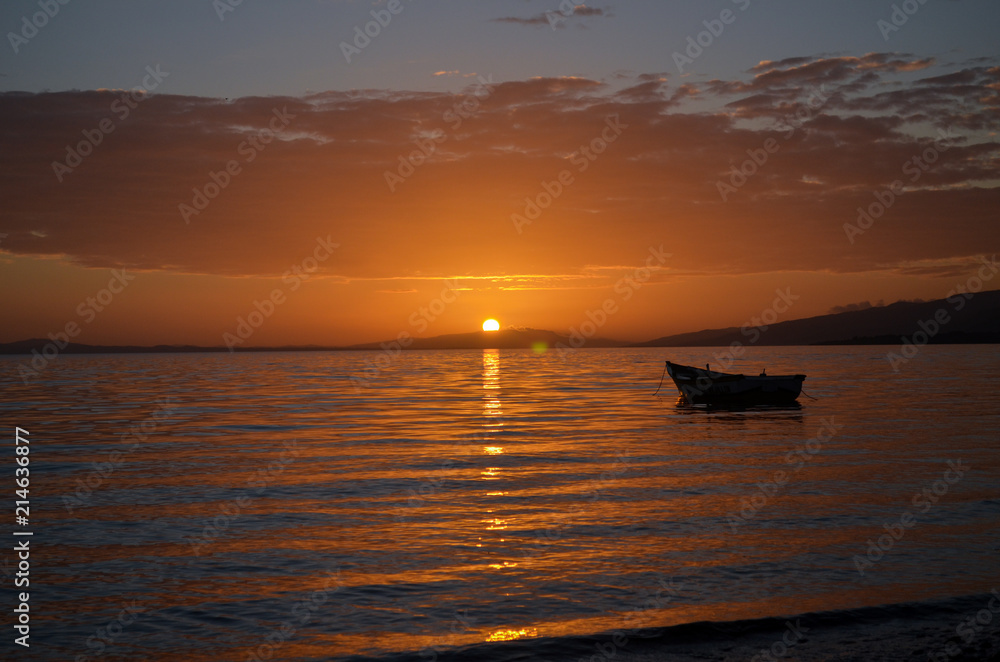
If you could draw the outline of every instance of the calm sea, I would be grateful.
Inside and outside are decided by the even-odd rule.
[[[530,641],[584,641],[597,633],[622,632],[636,639],[660,628],[982,595],[1000,584],[1000,346],[931,346],[893,373],[882,347],[752,348],[732,371],[808,374],[800,408],[730,411],[683,406],[669,378],[654,398],[665,360],[718,367],[714,349],[580,350],[567,357],[529,351],[426,351],[386,357],[375,375],[376,352],[60,356],[35,382],[21,384],[14,356],[0,360],[5,447],[2,473],[14,525],[14,426],[30,432],[30,638],[32,659],[321,660],[355,656],[431,660],[455,647],[471,647],[476,659],[504,659],[516,639],[519,659],[534,659]],[[16,651],[11,617],[15,537],[3,545],[4,651]],[[367,388],[351,382],[369,367]],[[592,646],[572,659],[596,654]]]

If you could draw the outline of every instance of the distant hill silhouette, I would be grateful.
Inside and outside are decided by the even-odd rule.
[[[507,328],[491,332],[482,331],[462,334],[451,334],[425,338],[413,338],[407,349],[522,349],[531,348],[537,344],[543,344],[547,347],[554,347],[558,343],[570,347],[580,344],[580,340],[585,340],[584,347],[626,347],[629,343],[604,338],[576,339],[550,331],[528,328]],[[368,343],[347,347],[352,350],[381,349],[383,344],[390,344],[391,340],[383,343]]]
[[[758,335],[755,345],[876,344],[899,344],[902,337],[910,337],[922,328],[918,324],[933,320],[937,311],[943,309],[950,318],[930,340],[931,343],[1000,343],[1000,290],[976,293],[971,300],[961,297],[964,305],[955,298],[923,302],[897,302],[893,304],[776,323],[755,333],[752,328],[743,329],[735,327],[712,329],[668,336],[634,345],[644,347],[726,346],[734,342],[747,343]]]
[[[58,351],[62,354],[142,353],[173,353],[196,352],[202,353],[219,352],[229,352],[228,348],[224,346],[166,345],[145,346],[125,345],[93,345],[77,343],[69,343]],[[0,355],[9,354],[29,354],[35,351],[42,353],[46,345],[55,346],[54,342],[48,339],[36,338],[0,344]],[[290,346],[235,348],[235,352],[290,351],[327,351],[341,348],[310,345],[300,346]]]
[[[584,347],[617,347],[628,346],[626,342],[595,337],[587,339],[573,338],[550,331],[527,328],[508,328],[493,332],[478,332],[444,335],[427,338],[412,338],[406,349],[529,349],[541,344],[549,348],[561,343],[568,347],[580,346],[580,340],[585,340]],[[105,346],[69,343],[59,354],[143,353],[214,352],[229,352],[226,346],[205,347],[190,345],[124,346]],[[293,351],[325,351],[380,350],[394,342],[389,340],[343,347],[323,346],[287,346],[234,348],[236,352]],[[53,341],[46,339],[30,339],[0,345],[0,354],[31,354],[33,350],[42,354],[46,345],[53,346]]]
[[[550,348],[560,343],[568,347],[581,346],[589,348],[616,347],[668,347],[727,346],[734,342],[765,346],[835,344],[899,344],[903,337],[911,338],[921,327],[934,328],[930,321],[942,310],[950,319],[929,339],[929,343],[1000,343],[1000,290],[976,293],[971,299],[955,298],[924,302],[897,302],[892,304],[775,323],[764,329],[730,327],[672,335],[641,343],[630,343],[604,338],[573,338],[551,331],[527,328],[509,328],[494,332],[475,332],[414,339],[406,349],[527,349],[541,343]],[[191,345],[105,346],[71,343],[57,352],[70,354],[123,353],[228,352],[226,346],[204,347]],[[237,352],[285,351],[377,350],[394,341],[384,341],[341,347],[309,345],[235,348]],[[53,341],[46,339],[31,339],[0,344],[0,354],[20,354],[43,353],[46,346],[53,347]]]

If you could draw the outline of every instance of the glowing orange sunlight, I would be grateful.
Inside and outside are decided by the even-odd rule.
[[[489,319],[484,321],[482,325],[482,331],[498,331],[500,327],[499,322],[494,319]]]

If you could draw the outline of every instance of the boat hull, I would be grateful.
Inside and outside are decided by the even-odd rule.
[[[789,404],[795,402],[800,394],[805,375],[748,376],[740,374],[731,374],[676,364],[667,361],[667,371],[681,395],[691,404]]]

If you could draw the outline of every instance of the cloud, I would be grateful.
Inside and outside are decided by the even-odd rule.
[[[547,11],[528,17],[509,16],[490,19],[494,22],[528,26],[549,26],[553,29],[559,29],[567,26],[567,20],[571,18],[611,18],[611,14],[600,8],[594,8],[581,4],[570,7],[568,2],[563,2],[559,7],[559,11]]]
[[[574,77],[546,77],[471,86],[459,94],[392,90],[332,91],[301,97],[250,97],[232,100],[151,94],[121,119],[120,92],[0,93],[0,126],[8,127],[0,170],[6,191],[2,250],[10,254],[55,257],[83,266],[238,276],[279,276],[310,254],[318,236],[342,245],[316,276],[343,281],[420,278],[432,274],[484,278],[491,274],[535,274],[547,281],[503,284],[512,287],[588,287],[587,280],[552,281],[554,275],[585,273],[586,265],[633,265],[650,245],[672,252],[669,274],[739,274],[801,270],[837,272],[920,269],[947,274],[975,254],[997,252],[996,209],[1000,208],[1000,147],[988,132],[998,130],[1000,69],[979,63],[947,69],[892,52],[849,58],[810,57],[760,64],[734,80],[678,85],[662,74],[641,74],[606,82]],[[843,229],[897,180],[906,190],[853,245]],[[573,179],[531,225],[518,234],[511,220],[565,172]],[[718,187],[770,140],[779,148],[724,202]],[[956,137],[915,180],[903,168],[932,149],[938,127]],[[100,142],[59,183],[52,166],[97,134]],[[258,149],[249,146],[277,115],[290,117],[287,127]],[[197,192],[212,198],[186,225],[179,205],[194,206]],[[600,144],[612,115],[625,127],[615,142]],[[408,173],[390,192],[386,176]]]
[[[859,92],[880,81],[880,75],[924,70],[934,64],[933,58],[915,59],[911,55],[895,53],[869,53],[860,57],[849,56],[835,57],[800,57],[790,58],[777,62],[763,61],[748,70],[753,76],[750,80],[712,81],[712,89],[719,93],[738,94],[768,92],[775,95],[795,96],[803,86],[815,88],[825,85],[837,86],[843,91]]]

